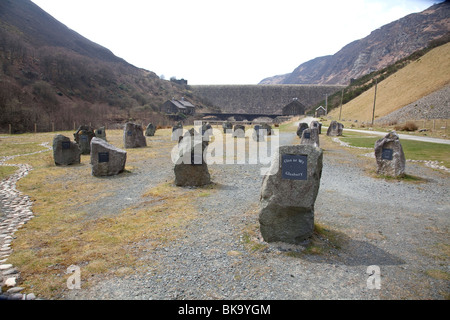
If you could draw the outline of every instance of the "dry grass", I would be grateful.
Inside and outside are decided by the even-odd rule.
[[[450,72],[450,42],[448,44],[435,48],[419,59],[411,63],[378,84],[376,102],[375,118],[384,116],[425,96],[435,91],[440,89],[450,82],[449,76]],[[374,93],[375,87],[373,87],[348,103],[342,106],[342,117],[360,121],[370,121],[372,118]],[[339,116],[339,107],[328,114],[336,120]]]
[[[119,184],[113,183],[108,179],[97,179],[91,175],[88,156],[82,156],[82,164],[68,167],[58,167],[54,165],[51,151],[39,154],[15,158],[12,162],[29,163],[34,167],[29,175],[19,181],[18,188],[34,200],[33,210],[35,217],[15,233],[17,237],[12,243],[13,252],[7,261],[18,268],[24,281],[20,286],[30,289],[39,296],[47,298],[58,298],[66,290],[66,282],[69,275],[65,272],[70,265],[78,265],[81,269],[82,287],[87,287],[105,277],[125,274],[131,271],[135,272],[141,265],[139,257],[144,247],[147,251],[173,240],[183,234],[186,225],[197,216],[193,199],[213,191],[178,188],[170,183],[164,183],[147,191],[139,205],[130,206],[118,215],[103,215],[94,218],[78,208],[87,206],[111,194]],[[146,157],[159,157],[173,146],[167,137],[169,130],[160,130],[159,135],[150,140],[149,147],[138,149],[128,149],[127,169],[139,166],[140,161]],[[19,138],[23,141],[37,144],[51,141],[55,133],[51,134],[23,135],[11,138],[11,142]],[[107,137],[109,142],[122,148],[122,130],[110,130]]]

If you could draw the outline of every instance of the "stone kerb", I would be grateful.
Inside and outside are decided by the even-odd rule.
[[[402,146],[400,142],[399,137],[395,131],[392,131],[382,138],[376,141],[375,144],[374,149],[377,166],[377,174],[395,177],[402,177],[405,173],[405,167],[406,161]]]
[[[77,143],[70,141],[70,138],[64,136],[59,134],[54,136],[52,147],[53,145],[53,156],[55,165],[67,166],[65,165],[79,164],[81,160],[81,151],[79,146]]]
[[[78,129],[74,134],[74,139],[79,146],[82,154],[85,155],[90,153],[90,143],[92,139],[95,135],[94,130],[89,126],[83,125],[78,128]]]
[[[344,125],[334,120],[332,121],[331,121],[330,125],[328,128],[327,132],[327,136],[342,136]]]
[[[99,138],[93,138],[91,142],[91,146],[90,161],[92,168],[92,176],[109,176],[116,175],[124,171],[127,157],[127,152],[114,146]]]
[[[308,128],[310,129],[305,129],[302,134],[300,145],[311,145],[317,147],[321,146],[320,145],[319,136],[319,132],[318,128]]]
[[[124,144],[124,148],[135,148],[146,147],[147,145],[145,137],[143,134],[143,130],[141,125],[133,123],[126,123],[124,127],[124,132],[123,136]]]
[[[270,169],[264,177],[261,189],[259,221],[261,234],[266,242],[275,242],[279,241],[294,244],[301,244],[312,235],[314,228],[314,204],[319,190],[322,166],[323,153],[321,149],[310,145],[297,145],[293,146],[281,146],[274,155]]]

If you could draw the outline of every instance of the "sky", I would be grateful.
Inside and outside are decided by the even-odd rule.
[[[316,57],[334,54],[350,42],[363,38],[379,27],[412,13],[421,12],[440,0],[324,0],[320,1],[286,0],[65,0],[31,0],[38,6],[71,29],[112,51],[115,55],[140,68],[147,69],[168,80],[172,77],[187,79],[190,85],[213,84],[257,84],[264,78],[292,72],[300,64]]]

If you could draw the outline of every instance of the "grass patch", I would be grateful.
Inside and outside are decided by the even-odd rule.
[[[425,273],[429,276],[435,279],[440,280],[444,280],[449,281],[450,279],[450,274],[447,272],[435,269],[430,269],[432,270],[426,270]]]
[[[7,178],[11,175],[15,173],[16,170],[18,170],[18,168],[14,166],[0,166],[0,180],[6,179]]]
[[[102,214],[94,216],[80,210],[115,192],[121,186],[120,177],[100,179],[92,176],[88,156],[82,156],[82,164],[68,167],[55,166],[51,152],[19,157],[12,160],[16,163],[30,163],[34,169],[24,178],[18,182],[18,189],[34,199],[33,210],[36,216],[15,233],[16,237],[11,245],[14,250],[8,261],[20,270],[24,282],[19,285],[45,298],[58,298],[66,291],[67,269],[71,264],[81,267],[81,288],[87,288],[99,280],[148,267],[148,263],[144,266],[139,258],[144,249],[148,251],[175,239],[184,234],[185,226],[197,216],[193,200],[205,193],[213,193],[208,188],[199,193],[197,189],[179,188],[170,183],[163,183],[147,191],[143,196],[143,202],[133,205],[115,215]],[[140,161],[149,154],[156,157],[174,146],[167,138],[158,141],[156,136],[149,147],[140,149],[128,149],[128,170],[134,171],[140,169]],[[23,141],[38,144],[44,142],[51,142],[55,133],[50,134],[20,135]],[[107,133],[108,142],[120,148],[123,131],[110,129]],[[2,144],[17,142],[15,137],[2,140]],[[154,144],[160,146],[162,150],[153,148]]]
[[[406,159],[417,160],[427,160],[438,161],[447,167],[450,167],[450,145],[441,144],[424,142],[411,140],[401,140],[402,147],[405,154]],[[381,137],[353,136],[348,136],[339,138],[343,141],[353,146],[358,147],[374,148],[375,142]]]

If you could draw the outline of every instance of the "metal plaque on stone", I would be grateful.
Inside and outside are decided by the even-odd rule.
[[[62,141],[62,149],[65,150],[66,150],[70,149],[71,145],[70,141]]]
[[[304,135],[305,140],[306,139],[310,139],[311,137],[311,133],[309,132],[305,132]]]
[[[282,165],[281,163],[282,177],[283,179],[292,180],[307,180],[307,155],[299,155],[283,154],[282,157]]]
[[[100,163],[104,163],[109,162],[109,153],[107,152],[99,152],[98,155],[98,162]]]
[[[390,149],[384,148],[383,147],[382,152],[381,158],[385,160],[392,160],[393,158],[393,149]]]

